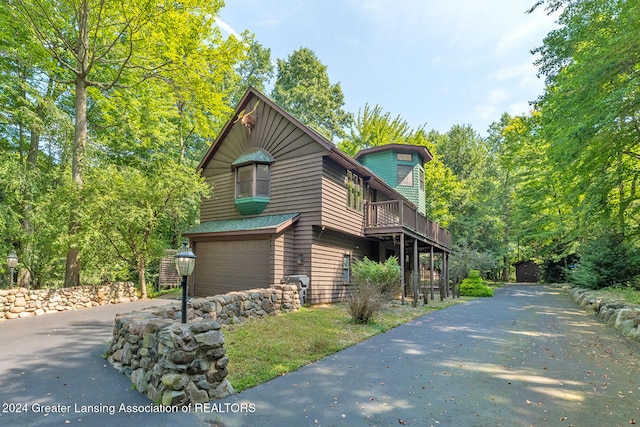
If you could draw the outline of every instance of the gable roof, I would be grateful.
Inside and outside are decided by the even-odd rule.
[[[255,88],[249,87],[242,98],[231,117],[224,126],[219,134],[201,161],[198,166],[198,170],[204,170],[209,162],[213,157],[235,124],[239,121],[238,117],[246,111],[249,111],[251,102],[255,99],[272,109],[292,123],[326,151],[328,156],[335,162],[346,169],[356,173],[366,180],[367,184],[374,189],[379,190],[387,194],[392,194],[395,198],[404,200],[413,206],[414,204],[377,176],[369,169],[350,156],[340,150],[330,141],[325,137],[316,131],[302,123]],[[418,147],[416,146],[401,145],[404,147]],[[421,147],[428,152],[426,147]]]

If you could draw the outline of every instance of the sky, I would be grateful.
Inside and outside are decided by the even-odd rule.
[[[245,29],[255,34],[257,42],[271,50],[272,60],[284,59],[301,47],[310,48],[325,66],[332,84],[339,83],[344,95],[344,109],[356,115],[367,103],[371,106],[378,105],[393,117],[400,116],[414,128],[421,126],[444,133],[454,125],[470,125],[481,135],[486,135],[488,127],[505,112],[515,115],[531,112],[531,103],[544,91],[544,78],[539,76],[532,49],[541,46],[547,33],[557,27],[555,14],[549,17],[541,6],[530,14],[526,13],[535,0],[227,0],[219,15],[218,23],[224,34],[241,34]]]

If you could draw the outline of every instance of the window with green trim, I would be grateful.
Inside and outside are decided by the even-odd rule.
[[[275,160],[268,152],[260,148],[255,147],[249,149],[231,164],[233,170],[235,182],[235,208],[243,215],[253,215],[262,213],[270,201],[271,165]]]

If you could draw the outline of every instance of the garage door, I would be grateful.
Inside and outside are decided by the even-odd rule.
[[[196,246],[195,291],[195,296],[208,296],[222,294],[233,291],[258,288],[264,288],[269,286],[270,270],[270,258],[269,254],[270,240],[266,239],[259,240],[197,242]]]

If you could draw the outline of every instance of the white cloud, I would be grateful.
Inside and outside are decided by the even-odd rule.
[[[220,19],[220,18],[215,17],[217,18],[214,18],[214,22],[225,32],[230,35],[232,35],[236,37],[236,38],[240,40],[241,38],[240,34],[236,31],[228,24]]]

